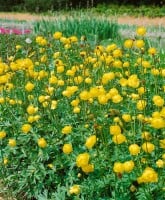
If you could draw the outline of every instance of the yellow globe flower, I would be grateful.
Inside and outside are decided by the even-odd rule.
[[[58,40],[62,37],[62,33],[60,32],[56,32],[53,34],[53,38],[57,40]]]
[[[148,53],[151,55],[155,55],[157,52],[155,48],[152,47],[148,49]]]
[[[88,91],[85,90],[81,92],[79,96],[80,96],[80,99],[84,101],[88,100],[90,96]]]
[[[139,80],[137,75],[135,74],[134,74],[129,77],[127,82],[128,86],[134,88],[138,88],[140,83],[140,80]]]
[[[147,141],[151,140],[152,136],[149,132],[145,131],[141,133],[143,134],[141,135],[143,139],[147,140]]]
[[[62,130],[63,135],[64,134],[68,134],[72,132],[72,126],[70,125],[65,126]]]
[[[3,164],[6,165],[7,165],[9,161],[7,160],[9,159],[5,158],[3,160]]]
[[[165,162],[162,160],[160,159],[156,161],[156,164],[158,168],[164,168],[165,164]]]
[[[115,49],[112,53],[114,58],[122,57],[122,51],[119,49]]]
[[[155,147],[155,145],[149,142],[146,142],[142,144],[142,148],[144,152],[145,151],[147,153],[152,153],[150,152],[154,151]]]
[[[87,166],[90,158],[90,155],[87,153],[81,153],[83,154],[79,154],[76,159],[76,163],[77,167],[82,167]]]
[[[151,120],[151,127],[156,128],[154,129],[158,129],[165,128],[165,119],[161,117],[153,117]]]
[[[32,128],[30,124],[24,124],[21,128],[22,132],[24,133],[28,133],[31,129]]]
[[[111,125],[109,131],[110,129],[110,134],[113,135],[117,135],[121,134],[121,129],[119,125]]]
[[[78,185],[73,185],[71,188],[70,186],[69,193],[72,194],[78,195],[79,194],[81,190],[80,191],[80,186]]]
[[[38,146],[41,148],[46,148],[47,147],[47,143],[45,139],[43,138],[39,138],[38,141]]]
[[[98,98],[98,102],[103,105],[107,104],[108,100],[107,96],[105,95],[99,95]]]
[[[149,167],[146,167],[142,174],[142,176],[137,179],[137,180],[139,184],[142,183],[147,183],[158,182],[158,176],[157,172],[153,169]]]
[[[164,99],[160,96],[156,95],[152,97],[154,98],[152,99],[155,105],[159,107],[162,107],[164,104]]]
[[[5,138],[7,134],[6,133],[5,131],[0,131],[0,139],[1,139]]]
[[[31,92],[34,88],[35,87],[33,83],[29,82],[25,85],[25,90],[29,92]]]
[[[128,48],[132,48],[133,46],[133,40],[131,39],[129,39],[124,42],[124,47]]]
[[[15,147],[16,145],[16,140],[14,139],[9,139],[8,144],[10,147]]]
[[[144,110],[147,104],[148,103],[144,100],[140,100],[136,102],[138,103],[136,105],[137,109],[141,111]]]
[[[136,40],[134,44],[135,44],[135,47],[140,48],[140,49],[144,47],[145,46],[145,42],[142,40]]]
[[[85,173],[90,173],[94,171],[94,165],[93,164],[89,164],[87,165],[82,167],[82,171]]]
[[[119,135],[114,135],[112,139],[113,142],[117,144],[121,144],[125,142],[126,142],[126,137],[122,134],[117,134]]]
[[[122,61],[118,60],[114,60],[113,63],[113,67],[118,68],[122,68],[123,64]]]
[[[29,115],[33,115],[34,114],[38,111],[38,107],[34,107],[33,105],[29,105],[27,108],[27,112]]]
[[[138,27],[136,30],[136,34],[140,36],[144,36],[146,33],[146,28],[142,26]]]
[[[140,152],[140,147],[136,144],[131,144],[129,147],[129,151],[131,155],[138,155]]]
[[[145,88],[143,87],[139,87],[138,89],[138,93],[139,95],[143,95],[145,92]]]
[[[63,153],[68,154],[70,154],[73,150],[72,145],[70,144],[64,144],[63,149],[62,147]]]
[[[127,161],[123,163],[124,171],[125,172],[131,172],[133,169],[135,165],[133,161],[131,160],[129,161]]]
[[[120,103],[123,99],[123,97],[119,94],[117,94],[112,97],[112,102],[116,104],[116,103]]]
[[[92,135],[86,139],[86,141],[85,146],[89,149],[91,149],[95,144],[97,140],[96,135]]]
[[[110,52],[116,49],[117,47],[117,45],[115,44],[111,44],[107,46],[106,49],[107,52]]]
[[[164,149],[165,149],[165,139],[161,139],[163,140],[159,140],[160,147]]]
[[[113,167],[113,171],[116,173],[123,173],[124,171],[124,167],[123,163],[119,162],[115,162]]]
[[[124,114],[123,113],[122,118],[125,122],[130,122],[132,119],[130,114]]]

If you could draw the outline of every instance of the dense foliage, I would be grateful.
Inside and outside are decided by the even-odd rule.
[[[79,0],[81,1],[73,0],[9,0],[3,1],[5,0],[0,0],[0,10],[3,11],[20,11],[25,10],[23,11],[38,12],[52,10],[56,10],[63,9],[68,10],[75,8],[84,8],[95,7],[100,4],[106,4],[106,5],[110,3],[112,4],[123,5],[133,5],[137,6],[142,5],[154,5],[163,6],[163,0],[162,1],[150,0],[142,0],[138,1],[130,0],[121,0],[123,1],[117,0],[111,0],[113,1],[105,0]]]
[[[135,38],[126,40],[120,45],[112,41],[105,45],[91,44],[87,35],[80,37],[74,35],[66,36],[64,31],[46,35],[29,36],[29,38],[6,35],[0,37],[2,45],[0,67],[0,176],[5,186],[13,191],[14,195],[19,199],[58,200],[121,200],[156,200],[164,200],[165,162],[165,75],[164,56],[160,54],[158,49],[147,45],[145,41],[146,28],[138,27]],[[5,44],[9,48],[4,48]]]

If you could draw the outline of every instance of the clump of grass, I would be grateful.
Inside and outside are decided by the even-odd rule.
[[[60,19],[52,20],[48,21],[43,19],[42,21],[34,22],[34,32],[37,34],[45,34],[49,33],[51,34],[57,31],[63,32],[66,36],[75,35],[79,37],[83,36],[81,35],[87,36],[91,40],[101,40],[110,38],[114,38],[118,36],[118,25],[115,21],[111,21],[104,18],[99,18],[101,19],[92,18],[85,16],[80,18],[72,17],[68,18],[59,20]]]

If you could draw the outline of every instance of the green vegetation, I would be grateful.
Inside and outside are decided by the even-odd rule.
[[[133,200],[152,200],[155,196],[160,200],[164,199],[165,133],[165,109],[164,94],[165,90],[164,79],[165,75],[164,64],[164,54],[158,42],[154,47],[152,41],[145,36],[147,29],[126,26],[121,29],[136,31],[133,39],[128,39],[120,34],[121,28],[116,22],[110,22],[104,19],[90,19],[82,16],[78,18],[64,19],[56,21],[44,21],[34,23],[35,33],[27,36],[0,35],[0,64],[1,68],[0,75],[0,164],[0,176],[6,188],[12,190],[12,195],[18,199],[37,200],[104,200]],[[156,30],[149,27],[148,31]],[[157,29],[163,32],[163,28]]]

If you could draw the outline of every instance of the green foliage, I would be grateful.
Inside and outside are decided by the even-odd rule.
[[[34,32],[37,34],[44,34],[49,33],[47,34],[52,34],[57,31],[61,31],[62,32],[67,36],[72,35],[76,35],[80,38],[82,36],[86,36],[89,40],[97,42],[106,39],[111,38],[115,38],[119,37],[118,32],[118,26],[116,22],[111,21],[104,19],[106,18],[101,19],[97,19],[89,17],[88,18],[86,14],[85,16],[69,18],[65,19],[49,20],[44,20],[36,22],[34,22]]]
[[[79,19],[63,21],[59,21],[59,25],[54,27],[54,22],[41,21],[35,24],[36,30],[36,35],[29,35],[30,43],[25,40],[27,36],[0,35],[1,64],[0,85],[0,155],[0,176],[5,186],[13,191],[13,195],[18,199],[55,200],[127,200],[151,200],[156,196],[159,200],[163,200],[164,174],[164,168],[155,165],[158,159],[164,159],[164,148],[160,146],[160,140],[164,139],[165,133],[163,128],[158,129],[151,126],[152,115],[155,111],[161,113],[157,120],[163,119],[164,113],[162,106],[158,107],[152,102],[153,96],[159,95],[164,99],[164,79],[163,75],[164,55],[160,56],[159,51],[153,55],[148,53],[149,44],[145,44],[143,48],[132,46],[128,48],[123,45],[125,38],[114,44],[114,40],[108,40],[105,45],[96,44],[91,41],[97,33],[100,40],[109,38],[110,34],[106,29],[109,25],[107,21],[90,19],[82,17],[82,21]],[[141,147],[146,140],[140,136],[143,131],[149,131],[152,137],[150,141],[154,144],[155,149],[150,154],[141,149],[138,155],[131,155],[128,149],[129,144],[137,143]],[[159,178],[158,182],[138,184],[136,180],[148,166],[154,169]],[[86,151],[90,156],[89,163],[94,165],[94,171],[89,173],[82,170],[76,163],[77,156]],[[120,144],[114,143],[114,137],[110,132],[110,125],[116,125],[120,127],[127,140]],[[114,163],[130,161],[131,159],[135,165],[131,171],[123,171],[119,173],[114,171]],[[92,135],[96,135],[97,139],[93,147],[89,149],[85,144],[87,138]],[[146,100],[147,104],[145,109],[139,111],[136,106],[139,99]],[[73,145],[73,151],[69,154],[63,153],[63,145],[68,143]],[[79,98],[80,112],[75,113],[71,101]],[[80,194],[70,194],[70,186],[80,185],[81,190]],[[109,94],[110,89],[115,89],[121,98],[121,102],[112,101],[115,94]],[[120,80],[124,78],[128,81],[132,74],[137,76],[126,86],[120,84]],[[67,125],[72,125],[72,132],[68,134],[62,133],[62,129]],[[28,122],[31,126],[30,132],[26,133],[22,130],[22,126]],[[114,73],[114,78],[107,81],[103,78],[106,73]],[[36,107],[35,113],[31,114],[26,110],[30,104]],[[34,89],[28,91],[25,87],[29,81],[34,85]],[[124,121],[122,116],[127,113],[131,116],[131,121]],[[40,138],[44,138],[47,145],[42,146],[37,143]],[[141,58],[150,63],[151,67],[142,66]],[[29,117],[38,114],[38,120],[30,122]],[[128,62],[129,66],[114,66],[115,61],[123,64]],[[82,91],[87,91],[86,100],[81,99]],[[78,89],[73,93],[69,94],[71,85]],[[139,87],[145,87],[145,93],[139,94]],[[15,139],[16,145],[9,145],[9,139]],[[99,97],[107,98],[107,102],[100,102]],[[57,77],[57,82],[49,81],[53,76]],[[86,35],[86,39],[79,40],[82,33]],[[145,115],[142,120],[138,119],[138,114]],[[159,74],[154,76],[153,69],[158,70]],[[90,88],[95,88],[96,94],[90,92]],[[103,28],[106,36],[99,35]],[[142,39],[147,40],[140,36],[136,36],[135,40]],[[54,101],[58,104],[55,108],[51,107]],[[85,82],[86,78],[91,78],[91,83]],[[138,95],[138,99],[132,99],[133,94]],[[136,188],[133,192],[129,189],[132,185]],[[3,137],[2,131],[6,131],[7,136]],[[73,71],[74,75],[68,75],[68,71]],[[64,80],[64,84],[59,84],[60,80]],[[59,38],[53,36],[55,31]],[[59,67],[65,67],[60,72]],[[44,101],[38,100],[44,96]],[[63,31],[62,35],[56,31]],[[82,77],[82,82],[77,80]],[[152,174],[148,178],[152,180]],[[138,83],[138,87],[133,87]]]

